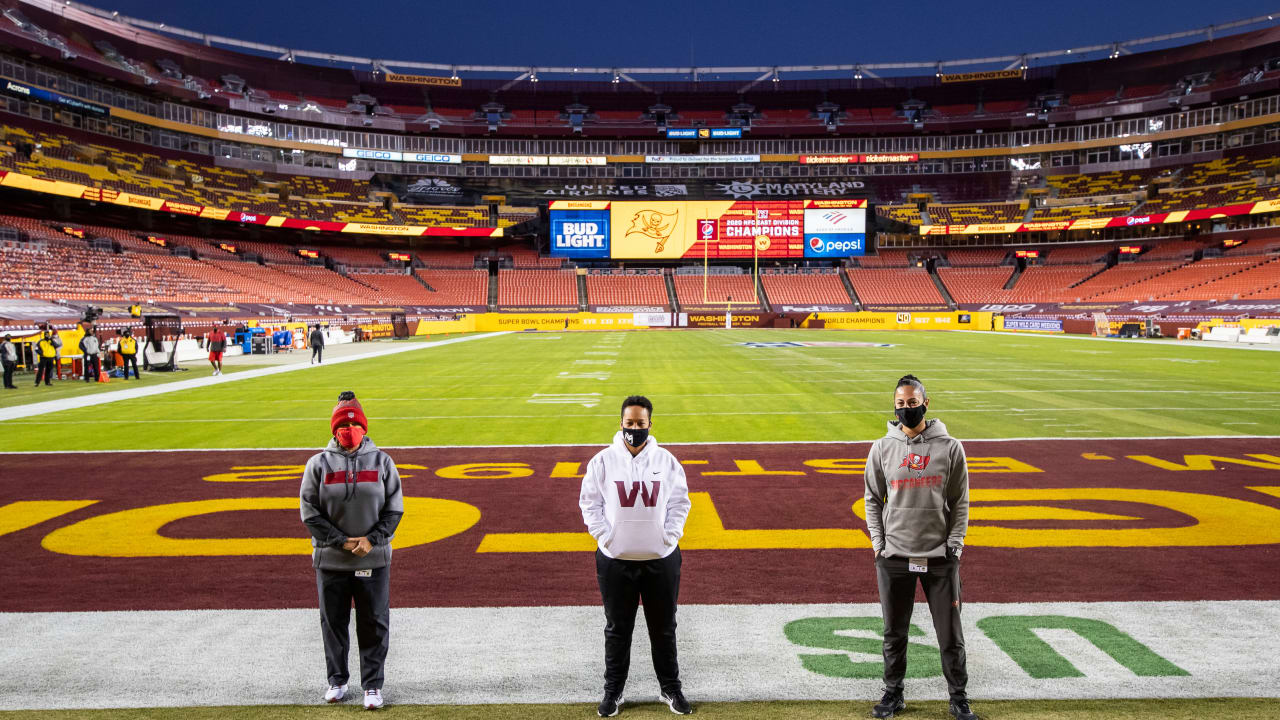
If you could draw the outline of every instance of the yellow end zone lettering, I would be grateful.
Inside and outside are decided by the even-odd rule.
[[[299,510],[296,498],[260,497],[205,500],[142,507],[92,517],[53,531],[44,537],[42,544],[45,549],[67,555],[101,557],[153,557],[306,555],[311,553],[310,539],[296,537],[238,538],[173,538],[160,535],[165,525],[186,518],[214,513],[254,510]],[[480,509],[466,503],[436,498],[404,497],[405,514],[391,547],[398,549],[431,543],[465,531],[480,520]]]
[[[726,529],[708,492],[690,492],[691,505],[680,547],[685,550],[782,549],[871,548],[870,540],[863,531],[849,528],[800,529]],[[486,533],[476,552],[586,552],[596,548],[596,542],[587,532],[561,532],[557,533]]]
[[[1021,502],[1026,504],[1014,506],[986,507],[971,505],[966,545],[1018,548],[1043,547],[1148,547],[1260,545],[1280,543],[1280,509],[1239,499],[1207,494],[1164,490],[1097,488],[1063,488],[1059,489],[970,489],[970,503],[995,502]],[[1197,523],[1184,527],[1055,529],[1012,528],[972,523],[976,520],[994,521],[1069,519],[1061,508],[1038,506],[1037,502],[1082,500],[1124,502],[1157,506],[1195,518]],[[865,500],[860,500],[853,505],[853,512],[865,521]],[[1079,517],[1073,519],[1103,519]]]

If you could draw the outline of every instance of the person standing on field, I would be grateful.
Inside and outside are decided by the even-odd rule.
[[[35,386],[39,386],[42,380],[46,386],[50,386],[56,360],[58,356],[58,349],[54,342],[56,334],[45,328],[40,338],[36,341],[34,354],[37,362],[37,370],[35,378]]]
[[[137,362],[137,340],[133,337],[131,328],[124,328],[119,342],[118,349],[122,357],[123,375],[124,380],[128,379],[130,366],[132,367],[135,379],[140,379]]]
[[[209,334],[208,339],[209,360],[214,370],[212,375],[219,376],[222,374],[222,362],[227,342],[226,334],[222,331],[221,326],[215,325],[212,333]]]
[[[16,345],[12,341],[12,334],[6,334],[0,344],[0,363],[3,367],[3,389],[18,389],[13,383],[13,375],[16,368],[18,356]]]
[[[682,559],[678,545],[690,507],[686,477],[680,462],[650,435],[652,403],[644,396],[630,396],[622,403],[621,426],[612,444],[593,457],[582,480],[579,505],[589,533],[599,543],[595,554],[596,572],[605,611],[605,673],[604,696],[597,709],[601,718],[619,714],[629,670],[631,642],[638,606],[642,600],[655,672],[660,685],[660,698],[676,714],[690,714],[693,709],[683,693],[678,669],[676,639],[676,615]]]
[[[95,331],[89,330],[80,341],[79,347],[81,351],[85,382],[95,382],[99,380],[100,369],[99,354],[101,347]]]
[[[317,323],[311,332],[308,339],[313,351],[311,361],[314,364],[322,364],[322,355],[325,344],[324,334],[321,330],[320,325]]]
[[[354,603],[364,707],[371,710],[383,707],[384,664],[389,646],[391,542],[404,511],[401,481],[394,461],[367,437],[368,421],[353,391],[344,391],[331,415],[331,439],[325,449],[308,460],[300,489],[301,519],[311,534],[328,683],[324,699],[330,703],[341,702],[347,695],[350,612]]]
[[[966,699],[967,671],[965,645],[961,625],[961,596],[960,563],[968,523],[969,487],[965,452],[960,442],[949,435],[940,419],[925,420],[929,400],[924,385],[912,374],[899,379],[892,397],[897,421],[889,421],[886,435],[871,446],[865,466],[865,516],[874,553],[878,588],[884,623],[884,695],[871,713],[877,718],[891,718],[905,709],[903,680],[906,672],[908,636],[917,584],[923,586],[939,644],[943,672],[950,693],[949,713],[957,720],[979,720]]]

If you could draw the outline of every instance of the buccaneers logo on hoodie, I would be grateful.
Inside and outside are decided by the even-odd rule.
[[[901,468],[905,467],[911,470],[924,470],[927,466],[931,456],[923,456],[912,453],[908,453],[904,458],[898,467]]]

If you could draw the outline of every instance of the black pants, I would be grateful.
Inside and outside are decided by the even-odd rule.
[[[123,377],[126,381],[128,379],[130,366],[132,366],[135,379],[140,379],[137,362],[137,358],[136,354],[121,354],[122,360],[122,365],[124,372]]]
[[[323,346],[313,346],[312,360],[322,362],[322,358]]]
[[[678,667],[676,641],[676,614],[682,560],[677,548],[665,558],[637,561],[612,559],[596,549],[596,569],[606,617],[605,636],[605,693],[622,693],[628,676],[632,637],[638,605],[643,600],[644,615],[650,639],[654,670],[663,692],[681,691]]]
[[[47,385],[51,385],[51,380],[54,373],[54,358],[42,358],[39,359],[35,381],[36,386],[40,384],[42,380]]]
[[[952,699],[964,699],[967,682],[966,654],[960,619],[961,605],[961,587],[958,561],[945,558],[929,558],[927,573],[915,573],[908,571],[908,560],[903,557],[877,558],[876,564],[878,587],[884,622],[883,654],[884,658],[884,681],[886,689],[902,691],[906,666],[908,635],[914,604],[917,580],[923,588],[930,610],[939,645],[944,676]]]
[[[87,354],[83,356],[84,378],[86,382],[97,381],[100,371],[100,360],[98,355],[89,355]]]
[[[3,361],[3,388],[12,388],[16,387],[13,383],[13,376],[16,366],[16,362]]]
[[[353,602],[356,610],[356,628],[361,664],[361,685],[363,690],[381,689],[384,681],[384,663],[389,645],[389,566],[371,570],[371,577],[357,577],[352,571],[340,572],[316,569],[318,591],[320,604],[322,636],[329,684],[338,686],[347,684],[349,676],[348,665],[350,615]]]

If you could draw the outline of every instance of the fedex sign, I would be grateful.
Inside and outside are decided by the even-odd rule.
[[[609,258],[609,210],[551,210],[549,214],[550,224],[550,254],[556,256],[582,258]]]

